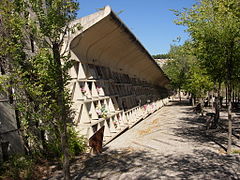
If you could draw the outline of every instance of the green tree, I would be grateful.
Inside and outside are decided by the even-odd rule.
[[[195,97],[202,98],[206,97],[207,92],[211,91],[213,89],[214,85],[209,75],[207,74],[205,69],[200,66],[199,62],[196,58],[192,57],[193,58],[189,68],[188,76],[186,81],[184,89],[188,92],[189,92]]]
[[[194,55],[192,45],[192,43],[188,41],[181,46],[171,46],[171,48],[169,54],[171,56],[171,60],[165,65],[163,67],[164,70],[170,78],[171,80],[171,84],[174,89],[182,89],[192,94],[192,99],[199,98],[203,98],[206,94],[206,92],[211,90],[213,86],[211,79],[207,74],[205,69],[201,65],[199,61]],[[194,100],[193,103],[194,105]]]
[[[171,46],[171,48],[169,54],[170,59],[163,67],[164,72],[167,74],[171,81],[171,84],[172,88],[179,92],[179,97],[181,102],[181,97],[180,93],[184,86],[186,82],[187,74],[189,69],[189,65],[187,56],[185,51],[184,50],[184,45],[182,46]]]
[[[67,124],[70,120],[69,101],[65,87],[67,82],[65,67],[62,65],[62,61],[66,61],[70,58],[66,54],[62,54],[63,50],[62,48],[65,35],[71,31],[70,23],[76,16],[76,11],[79,5],[73,0],[43,0],[30,0],[30,6],[35,14],[35,21],[39,23],[39,36],[44,38],[44,41],[40,41],[38,46],[43,48],[47,48],[51,55],[50,62],[52,63],[53,71],[55,75],[54,78],[56,81],[55,86],[56,88],[54,92],[53,97],[57,105],[57,113],[54,115],[58,122],[61,139],[62,150],[64,157],[63,167],[64,175],[64,179],[70,179],[69,164],[69,156],[68,139]]]
[[[5,70],[7,75],[8,87],[11,89],[15,88],[14,95],[16,102],[16,107],[20,113],[19,114],[22,127],[24,131],[28,136],[26,140],[26,145],[30,144],[35,146],[31,149],[45,149],[51,140],[58,150],[58,144],[61,145],[61,150],[63,154],[63,161],[64,179],[70,179],[69,166],[69,136],[68,127],[72,121],[72,113],[70,109],[70,98],[66,86],[68,79],[67,71],[71,64],[71,60],[69,54],[63,51],[63,42],[68,34],[72,32],[74,28],[79,28],[79,24],[70,28],[70,23],[76,16],[76,11],[78,8],[78,3],[73,0],[16,0],[10,1],[6,0],[2,0],[0,5],[1,23],[0,50],[1,69]],[[47,144],[45,136],[48,136],[48,144]],[[38,140],[41,136],[41,141]]]
[[[201,0],[200,2],[194,5],[189,9],[185,9],[181,12],[175,11],[178,17],[177,24],[187,25],[188,29],[187,30],[191,35],[195,50],[195,54],[200,61],[201,59],[201,64],[206,68],[207,72],[212,78],[215,82],[220,84],[224,81],[226,82],[228,89],[228,100],[229,98],[228,107],[228,148],[227,152],[230,153],[231,149],[232,139],[231,141],[232,133],[232,126],[231,103],[232,83],[236,73],[236,70],[239,64],[239,48],[240,26],[239,14],[240,10],[240,2],[237,0]]]
[[[153,55],[151,56],[155,59],[169,59],[170,57],[168,53],[166,54],[161,54]]]

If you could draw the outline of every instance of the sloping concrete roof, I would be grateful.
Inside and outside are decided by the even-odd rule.
[[[136,77],[155,85],[163,86],[167,85],[169,81],[168,77],[164,74],[162,70],[157,64],[148,52],[139,41],[127,27],[118,17],[111,9],[108,5],[104,9],[88,16],[79,19],[73,22],[73,24],[80,23],[82,27],[80,31],[75,33],[71,35],[70,48],[73,53],[79,58],[81,62],[92,63],[109,67],[115,71],[128,74],[134,77]]]

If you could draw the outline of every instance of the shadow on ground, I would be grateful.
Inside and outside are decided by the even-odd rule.
[[[186,154],[181,156],[154,154],[154,156],[151,152],[141,151],[136,151],[132,150],[115,151],[108,151],[98,156],[93,157],[83,162],[76,163],[73,168],[74,180],[87,179],[160,179],[240,179],[240,175],[239,156],[229,156],[217,154],[211,151],[201,150],[195,151],[194,155],[190,155]]]
[[[181,118],[179,119],[180,121],[179,127],[174,129],[174,135],[186,139],[192,140],[199,143],[213,143],[226,152],[227,148],[227,120],[225,119],[220,119],[219,121],[219,125],[216,129],[212,129],[206,130],[206,122],[208,117],[206,116],[202,116],[193,112],[193,108],[185,101],[186,102],[176,103],[172,104],[174,105],[185,106],[182,112],[188,115],[187,117]],[[239,144],[238,146],[239,137],[238,133],[240,128],[239,123],[240,125],[239,119],[233,119],[233,137],[232,141],[233,148],[240,148]]]
[[[165,105],[168,106],[187,106],[191,107],[189,101],[190,100],[184,99],[180,102],[179,100],[171,100],[169,104]]]
[[[181,127],[176,129],[174,131],[174,135],[180,137],[194,141],[202,144],[207,143],[213,143],[223,150],[226,151],[227,139],[226,130],[225,130],[221,128],[206,130],[206,126],[205,125],[206,121],[206,117],[195,117],[193,118],[183,118],[179,119],[182,121],[182,129]],[[185,125],[188,124],[188,126]]]
[[[232,155],[230,156],[213,152],[213,151],[205,149],[199,149],[190,154],[185,153],[180,155],[173,152],[170,154],[163,154],[149,150],[150,151],[144,151],[132,148],[122,149],[118,151],[114,151],[110,149],[105,149],[104,153],[99,155],[84,159],[76,160],[70,169],[74,180],[87,179],[136,179],[140,180],[157,179],[199,179],[224,180],[229,179],[236,180],[240,179],[240,155]],[[185,103],[174,103],[173,105],[185,106],[182,111],[189,114],[186,118],[180,118],[178,128],[173,129],[174,135],[181,137],[185,140],[189,140],[201,143],[206,143],[213,142],[223,148],[225,147],[221,144],[226,144],[226,138],[216,136],[216,132],[211,132],[207,134],[204,128],[205,119],[194,114],[191,115],[191,107],[186,105]],[[51,179],[61,179],[62,177],[60,174],[59,178],[55,177]],[[221,133],[220,128],[217,133]]]

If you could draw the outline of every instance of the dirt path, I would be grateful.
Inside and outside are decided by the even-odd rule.
[[[74,179],[150,179],[225,179],[240,179],[240,159],[239,155],[233,155],[229,156],[221,153],[222,149],[218,142],[209,136],[205,135],[204,125],[203,120],[193,113],[191,107],[184,104],[172,103],[158,111],[129,130],[106,146],[104,151],[101,155],[90,158],[83,163],[82,162],[74,164]]]

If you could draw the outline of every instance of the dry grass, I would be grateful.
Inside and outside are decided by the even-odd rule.
[[[138,131],[138,134],[142,136],[145,135],[150,134],[152,131],[152,127],[148,127],[147,129],[141,130]]]
[[[136,148],[132,147],[128,147],[126,148],[122,148],[121,150],[127,153],[135,152],[136,150]]]
[[[240,149],[233,149],[232,153],[235,154],[240,154]]]
[[[139,129],[138,133],[141,137],[142,136],[152,133],[154,128],[156,128],[159,123],[159,120],[157,119],[154,120],[149,123],[145,123],[148,125],[146,126],[150,126],[146,129],[140,130]]]
[[[224,149],[220,148],[219,150],[218,148],[218,153],[221,154],[226,154],[226,151]]]
[[[158,124],[158,121],[160,120],[156,119],[152,121],[151,124],[154,125]]]

